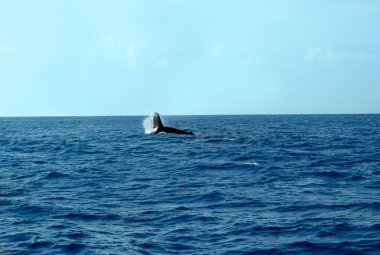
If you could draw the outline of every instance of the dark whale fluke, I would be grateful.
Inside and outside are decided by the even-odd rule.
[[[184,134],[190,135],[194,135],[194,133],[170,127],[165,127],[162,123],[160,116],[156,111],[153,116],[153,130],[152,134],[157,134],[161,132],[167,133]]]

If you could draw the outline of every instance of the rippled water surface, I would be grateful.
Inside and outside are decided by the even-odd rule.
[[[275,116],[164,116],[162,120],[170,126],[194,131],[196,136],[167,134],[145,135],[142,125],[143,117],[15,118],[0,118],[0,254],[262,254],[380,254],[380,115],[285,115]]]

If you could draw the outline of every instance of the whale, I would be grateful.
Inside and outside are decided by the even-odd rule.
[[[192,132],[187,131],[178,129],[171,127],[164,126],[162,123],[159,113],[155,112],[153,116],[153,132],[152,130],[151,134],[166,133],[183,134],[190,135],[194,135],[194,133]]]

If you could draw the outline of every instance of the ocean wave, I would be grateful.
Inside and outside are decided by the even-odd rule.
[[[212,116],[173,117],[173,121],[183,121],[199,135],[193,138],[178,136],[146,136],[141,125],[142,117],[75,118],[50,118],[12,119],[0,124],[0,234],[0,254],[251,254],[377,254],[380,248],[379,201],[380,178],[378,149],[380,120],[378,116]]]

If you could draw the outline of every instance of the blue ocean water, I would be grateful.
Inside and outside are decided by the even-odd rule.
[[[170,116],[162,118],[165,125],[194,131],[195,136],[169,134],[145,135],[142,117],[0,118],[0,254],[380,254],[380,115],[261,115],[257,116]]]

